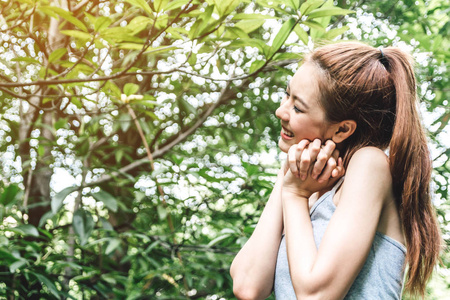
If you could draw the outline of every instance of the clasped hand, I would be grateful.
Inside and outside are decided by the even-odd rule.
[[[323,146],[320,139],[315,139],[312,143],[308,140],[303,140],[296,144],[290,147],[284,169],[283,193],[292,193],[298,196],[308,198],[314,193],[329,187],[335,183],[337,179],[343,176],[345,172],[342,159],[339,155],[339,153],[334,142],[328,139]]]

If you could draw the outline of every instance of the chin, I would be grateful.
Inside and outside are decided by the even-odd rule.
[[[286,144],[280,137],[279,143],[278,141],[278,145],[281,151],[287,153],[288,153],[289,149],[291,145]]]

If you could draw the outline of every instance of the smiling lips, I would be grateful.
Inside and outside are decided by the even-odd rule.
[[[294,135],[291,131],[287,130],[284,126],[282,126],[281,133],[280,133],[282,138],[288,140],[292,139],[294,136]]]

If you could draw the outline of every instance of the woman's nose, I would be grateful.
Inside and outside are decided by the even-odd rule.
[[[280,105],[280,106],[276,111],[276,113],[275,113],[278,118],[284,121],[289,121],[289,114],[287,109],[286,108],[286,103],[288,101],[286,101]]]

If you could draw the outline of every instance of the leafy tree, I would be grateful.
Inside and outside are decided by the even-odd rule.
[[[232,290],[228,269],[234,255],[250,235],[270,192],[277,166],[275,142],[279,134],[279,123],[273,115],[286,82],[304,53],[316,44],[343,35],[349,28],[343,24],[353,19],[343,17],[355,10],[360,16],[362,3],[340,1],[336,7],[331,1],[231,0],[154,0],[98,1],[75,0],[1,1],[0,36],[0,162],[2,178],[0,185],[0,215],[2,219],[0,242],[0,296],[13,299],[44,298],[117,298],[136,299],[156,297],[164,299],[232,298]],[[436,166],[437,203],[444,232],[448,222],[448,150],[439,134],[448,132],[448,75],[448,53],[441,51],[448,43],[448,10],[448,5],[399,2],[392,6],[380,1],[364,5],[388,19],[387,24],[398,27],[396,36],[386,42],[404,41],[415,45],[414,51],[428,54],[429,65],[419,69],[420,80],[427,82],[421,93],[429,110],[437,111],[431,131],[442,165]],[[434,42],[414,44],[410,39],[418,30],[413,17],[424,14],[421,39],[432,36]],[[377,44],[386,44],[381,35],[363,37]],[[367,30],[357,21],[353,21],[362,31]],[[410,14],[400,14],[406,5]]]

